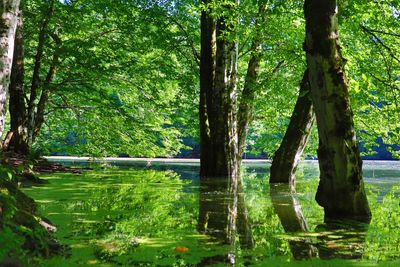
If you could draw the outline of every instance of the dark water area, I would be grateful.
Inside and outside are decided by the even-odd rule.
[[[88,166],[92,168],[80,175],[70,174],[54,174],[42,176],[51,183],[24,189],[40,204],[40,212],[58,226],[57,237],[71,248],[67,255],[41,261],[42,266],[341,266],[400,266],[400,162],[364,162],[364,175],[368,197],[373,215],[371,223],[358,223],[351,221],[325,221],[322,208],[317,205],[314,199],[318,181],[318,164],[313,161],[303,162],[298,169],[296,189],[281,185],[269,186],[269,163],[248,163],[242,167],[241,179],[216,179],[210,180],[198,179],[198,163],[128,162],[95,163],[69,162],[70,165]]]

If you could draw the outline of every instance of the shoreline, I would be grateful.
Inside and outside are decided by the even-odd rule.
[[[161,163],[180,163],[184,164],[186,163],[199,164],[201,159],[191,158],[146,158],[112,157],[103,157],[99,158],[89,157],[65,156],[44,156],[47,160],[52,161],[77,162],[106,162],[104,163],[111,162],[130,162]],[[273,162],[269,159],[243,159],[243,163],[249,164],[264,163],[269,163]],[[369,164],[377,162],[382,163],[400,163],[400,160],[363,160],[363,162]],[[318,162],[317,158],[312,160],[301,160],[300,163],[314,163]]]

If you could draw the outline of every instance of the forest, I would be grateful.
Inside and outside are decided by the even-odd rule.
[[[400,262],[400,103],[400,0],[103,0],[3,0],[1,5],[0,42],[0,267],[5,266],[397,266]]]

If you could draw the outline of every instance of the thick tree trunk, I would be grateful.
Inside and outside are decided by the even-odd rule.
[[[306,40],[305,45],[312,99],[316,115],[319,137],[319,145],[318,154],[320,170],[320,181],[316,197],[317,202],[324,208],[326,218],[333,218],[348,217],[358,219],[368,219],[371,215],[366,196],[362,176],[362,163],[359,153],[354,128],[348,90],[348,86],[344,71],[345,61],[342,56],[339,45],[339,36],[337,14],[337,4],[335,0],[306,0],[304,7],[306,22]]]
[[[30,151],[27,141],[27,115],[24,90],[24,43],[23,34],[22,13],[21,11],[15,39],[14,56],[9,89],[10,96],[9,101],[10,123],[10,129],[5,140],[8,142],[4,144],[3,149],[7,151],[12,151],[20,154],[27,155]]]
[[[201,163],[201,175],[209,177],[228,176],[236,176],[239,168],[237,159],[238,152],[236,106],[236,83],[238,48],[237,41],[226,37],[227,33],[233,34],[232,29],[233,25],[227,24],[224,17],[218,18],[215,25],[216,44],[215,57],[215,63],[214,65],[213,38],[213,33],[214,25],[210,14],[210,10],[203,12],[202,19],[202,30],[207,30],[202,37],[202,52],[201,59],[201,81],[200,112],[201,146],[202,150]],[[213,81],[207,81],[210,77],[214,77]],[[231,7],[223,7],[228,9]],[[206,102],[204,106],[204,99]]]
[[[0,6],[1,10],[0,33],[0,139],[3,134],[5,123],[6,106],[7,98],[7,93],[10,81],[10,77],[13,59],[14,47],[15,34],[18,21],[18,16],[20,0],[3,0]]]
[[[295,173],[301,156],[307,143],[314,121],[314,113],[310,93],[310,88],[308,80],[308,71],[305,71],[302,81],[300,85],[299,95],[289,124],[287,130],[278,150],[275,153],[270,170],[270,183],[289,183],[294,186],[295,180]]]
[[[237,162],[238,148],[236,117],[237,113],[236,106],[236,84],[237,62],[237,42],[226,39],[223,35],[229,31],[224,18],[217,19],[216,34],[217,38],[216,47],[216,59],[215,70],[214,87],[212,93],[212,105],[208,106],[208,112],[210,124],[210,129],[212,134],[211,142],[213,147],[214,163],[211,169],[212,175],[221,176],[231,175],[234,176],[238,174],[238,166]]]
[[[200,159],[200,173],[201,177],[209,175],[209,168],[212,164],[213,160],[213,155],[212,151],[210,126],[208,114],[208,104],[211,103],[211,94],[213,87],[215,64],[215,22],[211,14],[211,10],[203,10],[201,17],[201,56],[200,63],[200,101],[199,110],[200,132],[200,152],[201,150]],[[205,5],[209,4],[210,0],[202,0]]]

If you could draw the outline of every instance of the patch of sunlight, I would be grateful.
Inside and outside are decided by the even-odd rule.
[[[97,260],[88,260],[87,263],[89,265],[96,265],[100,262]]]
[[[54,200],[48,199],[50,200],[37,200],[36,203],[41,204],[54,203]]]
[[[47,215],[64,215],[67,213],[63,212],[65,213],[55,212],[48,212]],[[85,213],[81,213],[76,212],[72,213],[68,213],[68,215],[72,215],[83,216],[87,214]]]
[[[175,242],[172,240],[170,240],[162,238],[146,238],[144,239],[140,239],[140,243],[149,247],[151,247],[158,248],[167,246],[172,244]]]
[[[85,223],[89,224],[94,223],[98,223],[98,220],[94,220],[82,219],[78,219],[80,220],[76,220],[79,221],[81,223]]]
[[[337,235],[327,235],[328,238],[335,239],[339,239],[343,238],[343,236]]]

